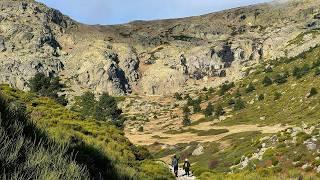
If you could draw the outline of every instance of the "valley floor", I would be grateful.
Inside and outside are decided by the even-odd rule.
[[[217,124],[221,121],[218,120],[206,122],[201,122],[201,120],[204,116],[199,114],[192,116],[192,125],[188,127],[184,127],[182,124],[182,112],[177,108],[169,109],[170,107],[174,107],[175,100],[173,98],[156,96],[150,97],[129,97],[129,104],[131,104],[130,109],[125,110],[126,114],[129,118],[125,130],[126,137],[128,137],[133,144],[146,145],[151,145],[155,143],[170,145],[175,145],[179,143],[204,142],[212,142],[217,141],[227,145],[227,142],[220,141],[222,138],[233,134],[244,132],[258,131],[265,134],[276,133],[285,129],[289,126],[283,126],[279,124],[275,125],[266,126],[246,124],[239,125],[223,126]],[[210,132],[215,130],[225,130],[211,135]],[[139,127],[143,127],[143,132],[139,131]],[[202,132],[208,132],[208,135],[204,134],[198,134]]]

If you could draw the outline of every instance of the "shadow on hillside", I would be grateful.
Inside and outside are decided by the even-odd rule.
[[[128,177],[120,176],[118,172],[113,165],[110,159],[97,149],[84,143],[80,139],[76,142],[69,142],[73,145],[67,147],[67,153],[70,157],[74,157],[74,160],[80,165],[84,165],[89,171],[91,178],[100,180],[103,179],[131,179]],[[0,117],[3,119],[8,119],[15,120],[19,123],[22,128],[22,131],[25,137],[31,140],[35,144],[41,144],[48,149],[54,145],[58,146],[64,146],[55,142],[42,130],[36,127],[34,123],[30,121],[28,115],[26,115],[26,107],[23,103],[15,102],[9,102],[3,96],[0,91]],[[0,125],[6,129],[6,131],[11,131],[11,125],[16,122],[8,121],[0,121]],[[72,156],[75,154],[77,156]]]
[[[100,180],[101,179],[129,179],[131,178],[125,177],[121,177],[118,173],[116,169],[114,167],[110,159],[104,155],[101,151],[91,146],[86,144],[80,140],[76,140],[79,141],[69,149],[69,153],[76,153],[75,161],[80,164],[85,165],[89,170],[90,174],[92,178]]]

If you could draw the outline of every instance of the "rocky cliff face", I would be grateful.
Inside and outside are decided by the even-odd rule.
[[[68,87],[67,94],[72,96],[88,90],[98,93],[107,91],[112,94],[140,93],[150,95],[169,94],[189,88],[200,88],[204,86],[216,86],[227,80],[231,81],[244,77],[247,69],[261,62],[285,56],[294,56],[320,43],[320,7],[320,1],[316,0],[302,1],[276,1],[271,3],[241,8],[195,17],[173,20],[153,21],[149,22],[139,21],[123,25],[113,26],[89,26],[78,23],[63,15],[59,12],[34,1],[21,1],[5,0],[0,2],[0,82],[9,84],[20,89],[28,90],[27,81],[38,72],[42,72],[50,76],[60,76]]]

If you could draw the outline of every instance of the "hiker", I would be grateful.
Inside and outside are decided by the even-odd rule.
[[[179,157],[178,159],[176,155],[175,154],[172,161],[172,165],[174,172],[175,176],[178,177],[178,165]]]
[[[190,172],[189,173],[190,170],[190,165],[191,167],[189,160],[187,159],[186,158],[183,166],[184,171],[185,169],[185,176],[186,174],[189,178]]]

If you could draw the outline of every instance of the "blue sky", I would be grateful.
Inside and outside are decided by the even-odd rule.
[[[129,22],[135,20],[147,20],[162,19],[175,18],[199,15],[236,7],[259,3],[271,1],[272,0],[36,0],[44,3],[50,7],[56,8],[65,14],[80,22],[88,24],[120,24]]]

